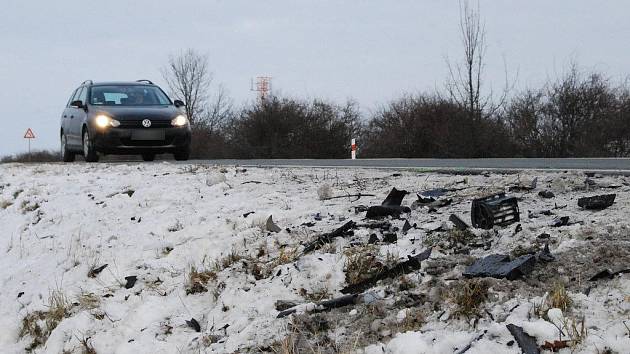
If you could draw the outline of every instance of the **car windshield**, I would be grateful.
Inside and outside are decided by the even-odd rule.
[[[169,98],[158,88],[154,86],[142,85],[109,85],[105,86],[95,86],[91,87],[90,102],[93,105],[122,106],[135,106],[158,105],[167,105],[171,104]]]

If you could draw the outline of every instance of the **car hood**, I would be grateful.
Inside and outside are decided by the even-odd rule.
[[[157,120],[170,120],[182,113],[180,110],[173,106],[127,106],[123,107],[117,106],[105,106],[93,107],[93,111],[95,115],[101,114],[105,114],[119,121],[144,119]]]

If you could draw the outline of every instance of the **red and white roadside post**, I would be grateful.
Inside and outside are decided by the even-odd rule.
[[[28,140],[28,147],[29,159],[29,163],[31,160],[31,140],[36,138],[31,128],[28,128],[24,135],[24,138]]]
[[[351,141],[351,159],[354,160],[356,159],[356,142],[354,138]]]

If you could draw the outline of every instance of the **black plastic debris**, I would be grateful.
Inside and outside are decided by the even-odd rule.
[[[409,207],[399,206],[370,206],[366,214],[366,218],[371,219],[376,219],[389,216],[396,217],[400,217],[400,215],[404,213],[408,213],[411,211]]]
[[[242,217],[246,218],[250,215],[256,212],[252,211],[249,211],[251,212],[247,212],[241,215],[244,216]]]
[[[513,236],[517,234],[523,230],[522,226],[519,222],[515,228],[513,234]]]
[[[461,230],[465,230],[469,228],[469,225],[456,215],[455,214],[451,214],[451,215],[449,218],[450,221],[454,224],[457,229]]]
[[[409,192],[402,190],[398,190],[394,187],[380,206],[370,206],[367,211],[366,218],[375,219],[389,216],[398,217],[403,213],[408,213],[411,211],[409,207],[405,207],[401,206],[402,200]]]
[[[94,278],[104,270],[108,265],[109,264],[105,264],[99,267],[90,269],[88,273],[88,277],[90,278]]]
[[[542,198],[548,199],[556,197],[555,196],[555,194],[549,190],[539,191],[538,195]]]
[[[363,292],[373,286],[379,281],[388,278],[410,273],[421,268],[421,261],[428,259],[431,254],[432,248],[429,248],[423,252],[413,256],[407,256],[408,258],[406,261],[398,263],[390,268],[383,268],[377,273],[374,276],[359,283],[347,286],[341,289],[341,293],[346,294]]]
[[[400,206],[404,198],[410,192],[408,192],[404,190],[399,190],[395,188],[393,188],[388,195],[381,205],[392,206]]]
[[[578,199],[578,206],[584,209],[593,210],[601,210],[606,208],[610,206],[615,202],[616,194],[608,194],[606,195],[601,195],[590,197],[584,197]]]
[[[409,230],[413,228],[413,226],[409,223],[408,219],[407,221],[406,219],[402,229],[403,233],[407,233]]]
[[[612,279],[617,275],[625,273],[630,273],[630,269],[625,269],[613,272],[613,271],[609,269],[604,270],[597,273],[588,280],[591,281],[596,281],[602,279]]]
[[[490,229],[494,226],[503,226],[520,221],[519,209],[517,199],[514,197],[506,197],[504,193],[497,194],[482,198],[475,199],[472,201],[471,212],[471,218],[472,224],[475,228]]]
[[[137,276],[128,276],[126,277],[125,278],[126,282],[125,287],[126,289],[130,289],[133,288],[137,280]]]
[[[551,225],[553,227],[558,227],[567,226],[569,223],[569,216],[564,216],[554,219]]]
[[[380,241],[376,234],[374,233],[372,233],[369,238],[368,243],[369,244],[375,244],[379,242]]]
[[[536,262],[536,256],[531,254],[521,256],[511,261],[509,255],[494,254],[477,260],[471,265],[467,267],[463,273],[464,276],[468,278],[475,277],[482,277],[505,278],[509,280],[515,280],[531,272]]]
[[[396,243],[397,241],[397,235],[394,233],[384,233],[383,236],[382,242],[391,244],[392,243]]]
[[[17,296],[17,298],[19,298],[24,295],[24,292],[19,292]]]
[[[506,327],[515,339],[517,343],[521,349],[523,354],[539,354],[540,350],[538,346],[535,338],[525,333],[522,327],[519,327],[513,324],[508,324]]]
[[[186,324],[197,332],[201,332],[201,328],[200,325],[196,319],[192,318],[191,319],[190,321],[186,320]]]
[[[551,262],[555,260],[555,256],[550,252],[548,243],[546,243],[545,246],[542,251],[540,251],[537,255],[537,260],[543,262]]]
[[[281,231],[281,228],[276,224],[274,222],[272,218],[272,215],[270,215],[266,221],[265,226],[266,230],[268,231],[277,233]]]
[[[348,221],[343,225],[332,232],[321,235],[315,240],[305,245],[303,252],[305,254],[314,250],[318,249],[325,244],[332,242],[334,238],[353,234],[353,229],[358,225],[353,221]]]

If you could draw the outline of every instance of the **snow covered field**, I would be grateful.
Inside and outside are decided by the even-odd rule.
[[[0,165],[0,352],[75,353],[354,353],[518,353],[522,352],[506,325],[513,324],[521,328],[541,346],[557,339],[560,353],[630,353],[630,274],[623,273],[593,281],[589,279],[606,268],[614,272],[630,269],[630,177],[590,176],[577,172],[459,175],[434,174],[430,172],[356,169],[242,168],[151,163],[147,164],[102,164]],[[470,224],[470,200],[512,186],[528,186],[537,177],[536,189],[516,188],[507,194],[519,197],[521,222],[491,230],[456,231],[448,218],[454,213]],[[520,255],[539,252],[546,243],[556,260],[536,263],[532,272],[519,279],[463,278],[462,273],[474,260],[492,254]],[[368,279],[378,269],[392,266],[432,247],[432,253],[417,271],[381,280],[363,292],[357,303],[329,310],[306,304],[339,297],[347,283]],[[393,187],[411,192],[402,202],[412,210],[398,219],[366,220],[362,206],[379,205]],[[602,211],[583,210],[576,205],[578,197],[617,193],[615,204]],[[304,245],[350,221],[358,223],[352,230],[311,252],[303,253]],[[453,201],[419,206],[415,193],[443,187],[447,191],[437,201]],[[277,319],[278,308],[285,308],[297,303],[297,313]],[[274,233],[266,222],[270,214],[280,231]],[[567,225],[553,226],[562,215],[570,217]],[[556,195],[548,199],[537,195],[543,189]],[[403,233],[405,220],[416,226]],[[361,193],[373,196],[330,198]]]

